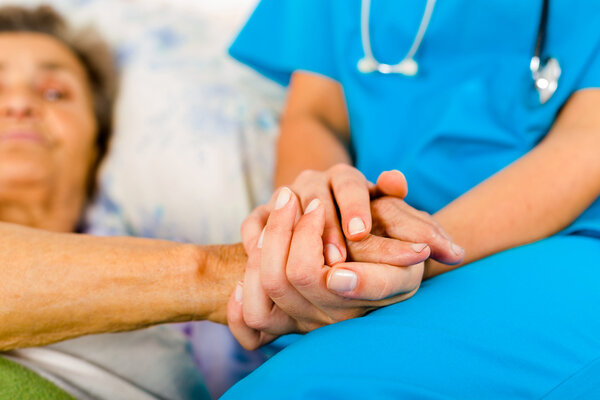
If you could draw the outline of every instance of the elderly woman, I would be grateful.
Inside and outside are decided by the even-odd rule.
[[[72,232],[77,230],[82,210],[93,188],[96,168],[106,151],[110,133],[115,82],[110,51],[90,34],[75,36],[69,33],[61,18],[48,8],[33,10],[7,7],[0,10],[0,216],[3,241],[1,274],[5,285],[2,290],[0,347],[4,350],[52,342],[87,333],[121,330],[145,325],[155,317],[141,317],[136,324],[124,314],[122,303],[134,308],[159,300],[145,300],[133,281],[133,270],[143,271],[140,265],[147,262],[136,254],[157,255],[161,246],[166,252],[154,262],[156,268],[163,268],[166,263],[178,263],[178,273],[183,274],[186,256],[191,269],[194,255],[185,250],[177,250],[174,244],[167,250],[164,244],[148,243],[146,247],[119,239],[95,244],[80,237],[56,235],[19,227],[10,223],[59,232]],[[129,334],[97,336],[63,343],[50,347],[13,351],[4,355],[38,372],[78,397],[137,397],[151,393],[161,397],[178,398],[205,394],[201,380],[185,350],[185,341],[166,328]],[[155,363],[170,367],[171,375],[156,371]],[[153,306],[157,320],[166,319],[157,306]],[[232,264],[230,271],[234,272],[242,263]],[[136,295],[126,300],[128,290]],[[68,249],[60,246],[70,242]],[[155,296],[161,289],[153,288]]]
[[[117,397],[130,398],[199,396],[205,394],[198,386],[198,379],[188,367],[167,356],[140,361],[131,355],[141,342],[152,345],[142,355],[154,355],[172,345],[186,347],[179,341],[166,341],[160,334],[136,336],[115,336],[121,361],[144,375],[149,367],[157,366],[161,371],[145,380],[179,380],[180,390],[166,392],[142,386],[133,379],[123,377],[119,367],[103,365],[97,359],[107,349],[86,338],[42,348],[31,348],[89,334],[126,331],[166,322],[208,319],[225,323],[227,302],[237,282],[243,278],[246,256],[242,245],[220,246],[187,245],[156,240],[117,237],[103,238],[72,234],[77,228],[82,210],[93,186],[95,169],[106,149],[110,127],[113,86],[107,67],[108,54],[103,46],[84,35],[69,32],[61,18],[47,7],[30,10],[12,7],[0,9],[0,222],[0,274],[2,281],[0,308],[0,350],[13,350],[5,355],[53,379],[60,370],[61,378],[53,380],[79,397]],[[324,324],[361,315],[374,308],[397,301],[398,298],[382,300],[381,285],[396,272],[396,265],[421,265],[430,252],[420,245],[418,250],[403,242],[373,237],[371,242],[353,250],[354,260],[375,261],[367,255],[375,248],[381,249],[377,274],[363,274],[361,282],[363,291],[352,295],[359,300],[348,300],[338,295],[327,299],[328,306],[339,311],[337,317],[304,326],[301,321],[313,312],[312,307],[300,306],[280,322],[281,331],[307,331]],[[294,230],[302,239],[288,247],[311,257],[321,257],[322,249],[311,245],[320,241],[320,233],[300,222],[296,228],[288,227],[279,231],[284,236]],[[323,215],[316,213],[310,216],[315,223],[323,222]],[[432,230],[432,226],[414,220],[412,225]],[[373,213],[374,221],[385,216],[386,209]],[[84,361],[80,349],[86,347],[92,349]],[[238,290],[231,297],[241,301],[242,291]],[[401,194],[404,182],[398,182],[395,187]],[[320,293],[331,295],[325,286]],[[297,199],[286,191],[293,203]]]

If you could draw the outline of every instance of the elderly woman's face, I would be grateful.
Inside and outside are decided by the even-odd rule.
[[[94,114],[92,96],[85,70],[73,52],[59,41],[47,35],[35,33],[8,33],[0,33],[0,193],[4,195],[14,189],[39,186],[39,191],[50,190],[48,202],[56,201],[52,197],[84,196],[89,172],[96,156],[95,140],[97,132],[97,126]]]

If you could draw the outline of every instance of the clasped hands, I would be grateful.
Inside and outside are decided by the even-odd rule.
[[[374,309],[408,299],[416,293],[423,278],[426,259],[431,259],[447,264],[461,263],[465,253],[429,214],[412,208],[403,201],[408,191],[405,177],[399,171],[388,171],[381,174],[374,186],[355,168],[340,164],[324,172],[304,171],[291,186],[278,189],[268,204],[256,208],[242,225],[242,241],[248,257],[244,280],[237,285],[229,301],[227,313],[229,327],[242,346],[254,350],[282,335],[295,332],[307,332],[325,325],[361,316]]]

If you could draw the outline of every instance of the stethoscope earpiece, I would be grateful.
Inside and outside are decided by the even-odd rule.
[[[357,67],[359,72],[360,72],[365,74],[370,73],[377,71],[378,63],[374,60],[372,58],[364,57],[359,60]]]
[[[398,64],[394,65],[394,72],[402,74],[408,76],[415,76],[418,72],[419,69],[418,64],[414,59],[410,58],[404,60]]]

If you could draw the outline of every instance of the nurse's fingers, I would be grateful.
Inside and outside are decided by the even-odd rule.
[[[405,198],[408,192],[407,182],[404,174],[397,170],[383,171],[379,176],[372,192],[375,198],[384,195],[397,197],[401,199]]]
[[[284,312],[296,319],[318,320],[321,312],[299,293],[288,280],[286,266],[288,262],[294,226],[294,217],[298,207],[297,200],[289,189],[283,187],[279,195],[282,200],[278,200],[278,206],[272,211],[266,226],[261,254],[261,261],[260,278],[263,289],[273,302]],[[321,235],[323,231],[324,217],[324,211],[319,200],[315,199],[306,208],[307,214],[300,219],[297,226],[303,225],[311,212],[317,213],[320,217],[320,229],[313,228],[313,241],[310,246],[304,245],[301,250],[305,256],[316,254],[319,258],[318,267],[323,266],[322,245]]]
[[[248,350],[254,350],[274,340],[277,337],[251,328],[245,323],[243,316],[243,308],[242,304],[243,292],[243,287],[242,283],[238,283],[228,302],[227,311],[227,319],[230,330],[234,336],[243,347]]]
[[[378,300],[414,290],[416,286],[414,279],[422,277],[422,262],[429,255],[427,245],[420,245],[421,254],[409,247],[413,244],[391,239],[379,238],[367,239],[357,243],[369,242],[370,246],[361,251],[372,253],[364,257],[371,257],[375,260],[391,259],[395,262],[401,262],[405,265],[416,264],[416,266],[402,267],[381,264],[352,262],[337,264],[335,268],[339,266],[348,266],[330,280],[331,288],[342,291],[340,295],[328,290],[327,283],[330,267],[322,265],[323,259],[320,253],[320,244],[318,228],[322,229],[322,210],[317,206],[311,211],[311,206],[295,226],[286,269],[289,281],[303,297],[307,299],[325,314],[323,315],[311,315],[307,318],[299,318],[301,330],[311,330],[321,325],[362,315],[369,310],[379,305],[370,300]],[[352,274],[355,270],[356,284],[359,286],[342,290],[341,286],[344,282],[344,272]],[[398,252],[407,254],[402,256],[393,256]],[[303,322],[312,320],[312,325]],[[349,302],[348,298],[358,299]]]
[[[334,198],[331,192],[329,174],[326,172],[304,170],[297,178],[292,186],[293,191],[297,194],[304,210],[312,200],[319,199],[325,210],[325,225],[322,238],[324,245],[324,253],[327,265],[333,265],[346,260],[347,254],[345,243],[345,238],[340,225]]]
[[[340,164],[330,169],[331,177],[331,186],[334,197],[341,216],[342,228],[346,238],[353,241],[362,240],[371,232],[371,219],[369,185],[365,177],[356,169],[348,165]]]
[[[269,207],[266,205],[261,205],[253,210],[247,218],[242,222],[241,229],[242,243],[247,254],[249,254],[257,248],[258,241],[261,236],[263,228],[266,224],[269,214]]]
[[[348,242],[348,247],[349,257],[351,261],[393,265],[398,266],[406,266],[416,264],[425,261],[430,255],[431,251],[429,247],[426,243],[415,243],[373,235],[369,235],[368,237],[358,242]]]
[[[374,233],[387,235],[392,238],[415,243],[425,243],[431,248],[431,258],[446,264],[458,264],[464,259],[464,250],[453,242],[450,237],[434,219],[426,213],[413,208],[401,200],[393,197],[383,197],[372,202],[372,213],[374,220]]]
[[[327,278],[327,289],[345,298],[377,301],[378,300],[388,300],[392,303],[404,300],[414,294],[419,287],[423,278],[424,268],[424,263],[419,263],[411,266],[401,267],[387,265],[355,262],[339,263],[329,271]],[[376,304],[381,307],[384,304]]]

